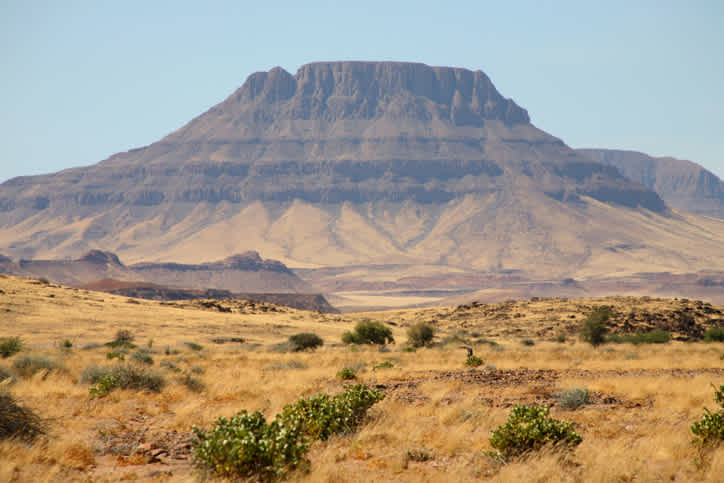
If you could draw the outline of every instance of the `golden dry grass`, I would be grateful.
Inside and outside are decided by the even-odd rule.
[[[608,345],[594,349],[570,336],[565,344],[556,342],[548,335],[536,335],[545,321],[580,323],[580,309],[603,301],[545,301],[514,305],[511,319],[494,320],[495,314],[457,317],[454,307],[348,315],[323,315],[289,309],[271,313],[220,313],[189,303],[172,305],[59,287],[16,277],[0,277],[0,335],[21,336],[29,349],[0,362],[6,368],[29,351],[55,359],[64,369],[19,380],[8,389],[23,403],[48,421],[49,435],[30,446],[18,441],[0,442],[0,481],[96,481],[130,479],[166,481],[198,481],[199,476],[184,451],[190,425],[209,426],[220,416],[229,416],[242,409],[263,411],[268,418],[301,396],[342,390],[335,374],[344,366],[360,366],[359,380],[378,387],[388,395],[370,411],[370,420],[356,433],[311,445],[311,473],[291,476],[298,481],[605,481],[718,481],[724,473],[724,445],[702,454],[691,443],[690,424],[701,416],[703,406],[713,407],[711,383],[724,384],[724,344],[672,342],[664,345]],[[513,404],[553,404],[551,415],[574,421],[584,441],[569,457],[545,453],[502,465],[483,455],[491,431],[504,422]],[[167,384],[160,393],[117,390],[104,398],[92,399],[81,377],[85,367],[110,365],[107,346],[82,347],[111,340],[118,329],[132,330],[140,347],[152,343],[154,370],[164,373]],[[465,353],[456,342],[411,353],[402,351],[406,323],[438,317],[439,339],[455,334],[470,337],[486,365],[474,370],[463,367]],[[338,343],[342,333],[364,318],[392,321],[396,343],[386,353],[370,347],[356,350]],[[272,347],[298,331],[317,332],[326,342],[317,352],[279,353]],[[573,412],[555,405],[554,392],[585,386],[591,393],[593,403]],[[178,374],[161,365],[173,364],[185,374],[195,370],[207,389],[196,394],[178,380]],[[676,301],[622,299],[611,303],[643,304],[650,311]],[[243,337],[246,343],[214,344],[217,337]],[[63,350],[59,343],[66,338],[74,342],[73,349]],[[391,361],[393,368],[373,370],[375,364]],[[204,346],[197,352],[183,343],[190,340]],[[535,346],[521,345],[521,337],[534,338]],[[166,450],[153,461],[153,450]],[[497,349],[481,338],[495,339]],[[428,454],[424,462],[414,455]]]

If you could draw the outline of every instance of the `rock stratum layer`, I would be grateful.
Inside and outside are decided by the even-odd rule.
[[[254,74],[227,99],[154,144],[110,157],[95,165],[42,176],[15,178],[0,185],[0,251],[16,258],[55,258],[76,256],[94,247],[113,251],[129,262],[168,262],[197,263],[253,249],[296,268],[380,264],[433,265],[458,269],[495,271],[518,270],[539,276],[574,275],[646,271],[685,271],[724,266],[721,244],[724,223],[670,210],[655,191],[622,175],[615,167],[589,159],[531,124],[527,111],[500,94],[484,72],[395,62],[330,62],[305,65],[294,76],[280,68]]]

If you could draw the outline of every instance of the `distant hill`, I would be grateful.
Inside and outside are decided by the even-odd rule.
[[[244,300],[261,303],[266,303],[325,313],[339,313],[321,294],[279,293],[233,293],[229,290],[207,289],[183,289],[142,282],[127,282],[109,279],[105,279],[80,286],[80,288],[136,298],[170,301],[179,300],[208,299],[224,300],[229,299]],[[216,302],[207,301],[208,307],[222,311],[230,310]]]
[[[98,250],[92,250],[80,258],[73,260],[26,260],[14,261],[8,257],[1,257],[0,262],[0,272],[9,274],[43,278],[62,284],[80,286],[107,279],[134,284],[140,282],[169,286],[175,289],[213,289],[238,293],[315,293],[314,288],[300,279],[279,261],[262,259],[257,252],[249,252],[231,257],[221,261],[195,265],[169,263],[161,264],[144,263],[132,266],[125,266],[115,254]]]
[[[724,182],[714,174],[694,162],[668,157],[652,157],[641,152],[604,149],[578,149],[577,151],[592,160],[616,167],[623,175],[652,189],[671,207],[692,213],[724,218]]]

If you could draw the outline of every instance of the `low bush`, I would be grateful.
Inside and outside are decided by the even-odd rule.
[[[126,352],[121,350],[117,351],[113,351],[109,352],[106,354],[106,358],[110,360],[115,359],[119,359],[120,361],[124,361]]]
[[[249,478],[256,477],[262,480],[272,480],[297,467],[308,464],[304,456],[307,450],[300,433],[286,430],[277,419],[268,424],[265,418],[259,411],[249,414],[244,410],[229,419],[222,417],[217,420],[213,428],[207,433],[195,427],[193,429],[197,439],[194,443],[194,458],[197,463],[210,469],[214,474],[224,477],[240,477]]]
[[[574,410],[579,408],[586,404],[590,403],[590,396],[587,389],[576,388],[572,390],[559,393],[554,396],[558,399],[559,405],[564,408]]]
[[[323,345],[324,343],[322,339],[317,335],[313,333],[299,333],[291,336],[289,338],[290,349],[295,352],[307,350],[312,350]]]
[[[395,365],[391,362],[389,361],[385,361],[378,364],[373,367],[373,371],[375,371],[381,369],[393,368],[394,366]]]
[[[194,342],[187,341],[183,343],[190,349],[194,351],[201,351],[203,348],[203,346],[199,344]]]
[[[14,360],[13,367],[15,373],[24,378],[28,378],[42,371],[50,372],[62,369],[62,366],[57,362],[44,356],[32,354],[30,354]]]
[[[335,396],[322,394],[308,398],[302,398],[294,404],[285,406],[280,416],[283,426],[295,432],[299,430],[303,435],[314,440],[327,440],[331,435],[353,432],[362,421],[368,409],[373,405],[384,398],[384,394],[361,384],[353,386],[346,386],[344,392]]]
[[[607,340],[611,342],[618,343],[647,344],[657,344],[670,342],[670,333],[661,329],[656,329],[648,332],[642,332],[630,334],[617,334],[609,336]]]
[[[269,424],[260,412],[250,414],[243,410],[232,418],[219,418],[212,429],[206,432],[196,427],[192,428],[197,438],[192,444],[195,463],[210,470],[218,476],[234,478],[240,477],[258,480],[270,480],[282,477],[291,470],[308,467],[309,462],[305,457],[310,440],[327,439],[330,435],[352,431],[362,422],[368,409],[385,395],[362,385],[346,388],[344,393],[331,397],[325,394],[301,399],[296,403],[287,406]]]
[[[539,450],[546,446],[571,449],[581,443],[582,437],[575,431],[571,422],[556,420],[548,416],[549,409],[545,407],[535,406],[516,405],[505,423],[493,431],[492,435],[489,440],[492,447],[498,451],[487,454],[506,460],[520,456],[530,452]]]
[[[601,306],[593,310],[582,322],[580,336],[582,340],[589,343],[595,347],[605,342],[605,336],[608,331],[608,323],[612,315],[612,311],[610,307],[606,306]]]
[[[355,370],[353,368],[349,367],[345,367],[338,372],[336,376],[338,379],[345,380],[350,380],[357,379],[357,374]]]
[[[81,380],[85,380],[95,385],[89,388],[89,392],[92,397],[103,397],[117,388],[137,390],[145,390],[153,392],[160,392],[165,383],[163,377],[159,374],[150,371],[144,367],[136,365],[125,364],[106,368],[86,368],[84,375]]]
[[[154,363],[153,357],[149,353],[147,350],[137,350],[131,357],[131,360],[138,363],[149,365],[153,365]]]
[[[521,344],[525,346],[533,346],[535,345],[535,341],[531,339],[523,339],[522,341],[521,339]]]
[[[39,436],[45,433],[45,426],[39,416],[31,410],[20,405],[10,393],[6,392],[0,392],[0,440],[13,437],[17,437],[27,442],[31,442]]]
[[[694,435],[694,442],[698,444],[704,445],[708,444],[713,445],[718,445],[724,438],[724,384],[717,388],[712,385],[715,391],[714,400],[720,406],[718,410],[711,411],[707,408],[704,409],[705,413],[700,420],[691,425],[691,430]]]
[[[0,356],[3,358],[7,358],[19,352],[23,349],[24,345],[20,337],[2,337],[0,340]]]
[[[379,322],[373,321],[364,321],[357,324],[352,332],[345,332],[342,336],[342,341],[347,344],[374,344],[383,345],[387,343],[393,343],[394,339],[390,328]]]
[[[66,339],[61,343],[61,348],[66,349],[71,349],[73,346],[72,340]]]
[[[407,329],[408,341],[409,345],[417,348],[426,346],[431,344],[434,338],[434,327],[427,323],[421,322],[411,326]]]
[[[703,338],[704,342],[724,342],[724,327],[711,327],[704,332]]]
[[[177,380],[179,383],[185,386],[190,390],[197,393],[202,392],[206,389],[205,384],[200,379],[189,374],[187,374],[178,377]]]
[[[483,359],[477,356],[473,355],[471,355],[466,359],[465,364],[467,366],[472,367],[476,367],[480,366],[484,363]]]

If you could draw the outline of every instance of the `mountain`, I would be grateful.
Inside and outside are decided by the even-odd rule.
[[[128,266],[122,263],[116,254],[99,250],[92,250],[80,258],[73,260],[23,260],[15,261],[5,256],[0,256],[0,272],[15,275],[44,278],[57,283],[75,286],[94,287],[94,283],[103,280],[113,280],[111,289],[128,288],[127,283],[136,288],[139,284],[147,288],[156,284],[154,288],[175,289],[202,289],[207,290],[206,296],[215,296],[210,291],[219,290],[237,294],[241,292],[282,293],[301,293],[310,294],[316,292],[309,284],[303,281],[280,262],[273,260],[264,260],[255,252],[249,252],[234,256],[218,262],[195,264],[164,263],[160,264],[145,263]],[[108,283],[98,285],[108,288]],[[177,298],[191,298],[189,297],[173,296]]]
[[[650,271],[686,272],[724,267],[724,221],[670,211],[660,196],[649,188],[622,175],[617,168],[593,160],[569,148],[561,140],[536,128],[523,108],[501,95],[484,72],[397,62],[329,62],[304,65],[293,75],[279,68],[250,75],[236,93],[154,144],[113,156],[95,165],[42,176],[14,178],[0,185],[0,251],[15,258],[71,258],[91,249],[111,250],[129,262],[198,264],[209,259],[221,259],[252,249],[294,268],[344,267],[344,274],[360,279],[379,276],[394,282],[401,273],[521,272],[530,277],[582,277]]]
[[[668,157],[652,157],[641,152],[604,149],[576,149],[579,153],[595,161],[615,167],[625,176],[644,185],[653,190],[671,207],[692,213],[724,218],[724,182],[714,174],[694,162]]]

